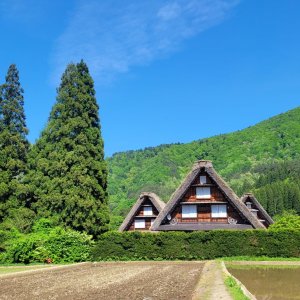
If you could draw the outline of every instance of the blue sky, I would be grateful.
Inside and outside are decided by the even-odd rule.
[[[87,63],[95,81],[106,153],[108,157],[116,152],[158,145],[164,143],[184,142],[244,128],[277,114],[300,105],[300,1],[294,0],[144,0],[107,0],[103,1],[89,0],[60,1],[20,0],[0,0],[0,30],[1,36],[0,59],[0,82],[4,81],[5,73],[11,63],[16,63],[20,73],[21,83],[25,91],[25,110],[30,131],[29,138],[33,144],[46,124],[51,108],[54,103],[61,74],[68,62],[75,62],[83,58]]]

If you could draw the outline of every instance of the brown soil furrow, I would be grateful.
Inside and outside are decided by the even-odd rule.
[[[32,300],[37,299],[113,299],[143,299],[147,300],[162,299],[190,299],[201,274],[203,262],[115,262],[113,263],[93,263],[57,269],[50,269],[39,272],[18,274],[0,278],[0,299],[28,299]]]

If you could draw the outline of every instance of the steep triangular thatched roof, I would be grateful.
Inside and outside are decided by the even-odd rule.
[[[171,198],[154,222],[150,230],[160,230],[159,228],[163,223],[169,213],[171,213],[176,206],[184,196],[193,183],[193,182],[201,171],[205,171],[211,179],[218,187],[228,200],[236,209],[239,214],[252,225],[253,228],[266,228],[245,206],[234,192],[228,185],[214,169],[211,161],[201,160],[195,163],[191,171],[171,197]]]
[[[143,192],[139,197],[136,202],[131,209],[128,214],[119,228],[119,231],[124,231],[130,224],[143,203],[146,199],[150,200],[159,213],[160,213],[165,206],[165,204],[159,197],[159,196],[154,193],[150,192]]]
[[[274,223],[273,219],[270,216],[263,207],[252,193],[246,193],[241,197],[241,201],[245,204],[246,204],[246,202],[250,200],[250,202],[252,202],[263,216],[269,224],[269,225]]]

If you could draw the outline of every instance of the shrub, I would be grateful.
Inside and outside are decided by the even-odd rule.
[[[300,216],[295,213],[296,212],[290,211],[286,211],[280,216],[275,217],[275,223],[270,226],[269,229],[270,230],[300,230]]]
[[[4,246],[5,251],[0,254],[0,262],[5,263],[41,263],[47,260],[57,263],[74,262],[85,261],[89,259],[90,255],[90,250],[93,244],[92,237],[84,233],[81,233],[70,229],[66,229],[59,227],[53,227],[53,222],[46,219],[41,219],[35,223],[33,227],[33,232],[29,234],[20,234],[4,242],[5,248]]]
[[[59,227],[56,228],[56,229],[50,232],[49,237],[44,243],[44,246],[49,252],[48,258],[49,257],[55,262],[74,262],[87,261],[90,257],[90,251],[93,243],[92,236],[90,236],[85,233],[81,233],[77,231],[71,230],[65,230]]]
[[[102,235],[92,250],[92,259],[96,261],[117,259],[118,260],[174,260],[213,259],[222,257],[237,256],[257,256],[280,257],[300,257],[300,231],[278,231],[256,230],[233,231],[217,230],[204,232],[200,231],[187,233],[185,232],[162,232],[158,233],[126,232],[109,232]]]

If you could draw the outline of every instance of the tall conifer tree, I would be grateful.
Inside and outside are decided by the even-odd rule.
[[[26,171],[26,157],[29,145],[26,136],[28,132],[25,119],[23,91],[19,79],[19,74],[16,65],[12,64],[9,68],[6,77],[5,83],[0,88],[0,220],[2,221],[7,215],[10,209],[19,207],[21,204],[18,200],[19,189]]]
[[[62,77],[60,86],[58,90],[57,101],[52,110],[46,127],[30,154],[29,161],[31,170],[28,177],[28,181],[31,192],[31,198],[28,204],[35,210],[38,215],[48,217],[57,217],[63,225],[67,226],[80,231],[85,231],[95,236],[107,230],[109,219],[107,200],[107,168],[104,159],[103,141],[101,135],[101,131],[93,80],[90,75],[87,65],[82,61],[77,64],[69,64]]]

